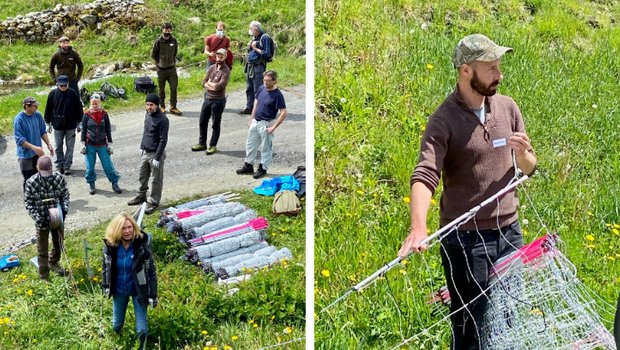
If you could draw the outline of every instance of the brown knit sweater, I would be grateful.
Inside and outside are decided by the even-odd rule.
[[[491,196],[507,185],[514,174],[511,150],[507,143],[512,132],[525,132],[524,123],[519,109],[512,98],[498,94],[485,99],[486,119],[484,126],[464,101],[457,87],[429,118],[422,140],[419,161],[411,177],[410,184],[420,182],[426,185],[433,193],[439,184],[441,174],[443,189],[440,204],[440,225],[445,225]],[[474,219],[460,226],[460,230],[491,229],[508,225],[517,219],[518,200],[513,191],[502,197],[499,204],[499,213],[497,202],[491,203],[480,210]]]

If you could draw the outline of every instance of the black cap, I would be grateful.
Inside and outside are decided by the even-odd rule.
[[[150,102],[154,104],[159,106],[160,100],[158,95],[154,93],[151,93],[146,96],[146,101],[144,102]]]

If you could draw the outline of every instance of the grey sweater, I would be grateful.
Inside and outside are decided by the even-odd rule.
[[[507,144],[508,139],[513,132],[525,132],[524,124],[519,108],[511,98],[500,94],[486,98],[486,119],[484,125],[464,101],[457,87],[429,118],[421,143],[419,161],[411,177],[410,184],[420,182],[424,184],[434,193],[442,177],[443,190],[440,203],[440,225],[444,226],[456,218],[491,196],[507,185],[514,174],[511,149]],[[496,201],[479,210],[475,220],[471,220],[461,226],[461,230],[491,229],[505,226],[517,220],[518,200],[513,191],[502,197],[498,206]]]

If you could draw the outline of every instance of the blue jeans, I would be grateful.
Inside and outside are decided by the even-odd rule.
[[[496,229],[476,231],[463,231],[451,232],[441,243],[441,257],[451,301],[450,310],[457,313],[451,316],[453,335],[451,350],[479,350],[479,340],[478,334],[480,325],[487,307],[488,299],[484,296],[476,299],[488,286],[490,269],[493,263],[523,246],[523,236],[519,223],[516,221],[511,224],[501,228],[501,233]],[[468,304],[464,309],[457,312],[456,311]]]
[[[263,63],[251,65],[252,64],[246,64],[245,70],[246,76],[246,109],[252,110],[256,96],[255,95],[263,82],[263,74],[265,71],[265,66]]]
[[[108,179],[112,183],[117,183],[120,177],[116,171],[114,167],[110,156],[107,150],[107,145],[99,146],[87,145],[86,147],[87,151],[85,157],[86,169],[85,178],[88,183],[95,182],[96,180],[95,166],[96,160],[97,155],[98,155],[105,173]]]
[[[136,326],[136,338],[148,334],[147,313],[147,309],[139,303],[137,296],[121,295],[113,294],[113,308],[112,325],[113,329],[116,333],[120,333],[124,325],[127,308],[129,301],[130,296],[133,301]]]

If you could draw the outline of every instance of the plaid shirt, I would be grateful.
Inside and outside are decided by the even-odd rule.
[[[49,209],[60,204],[64,218],[69,210],[69,194],[64,176],[58,173],[54,173],[48,177],[44,177],[37,173],[28,179],[25,186],[24,201],[26,208],[34,221],[37,228],[42,229],[48,228],[50,224]],[[55,200],[43,202],[43,200],[51,198]]]

